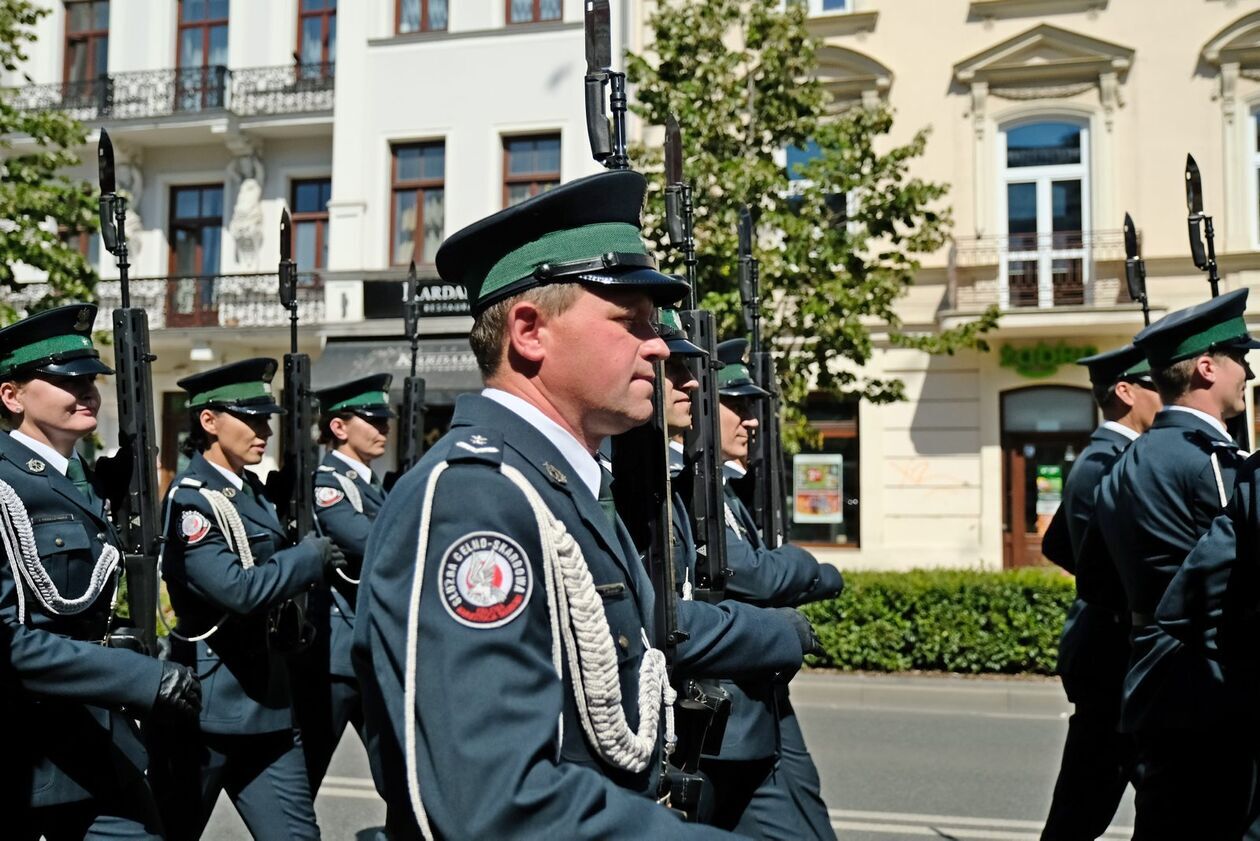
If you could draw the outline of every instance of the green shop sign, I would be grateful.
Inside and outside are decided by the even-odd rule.
[[[1034,345],[1017,347],[1003,344],[1000,351],[1000,366],[1012,368],[1022,376],[1030,378],[1043,378],[1053,375],[1061,365],[1071,364],[1084,357],[1096,354],[1097,350],[1093,345],[1071,346],[1061,341],[1052,344],[1044,341]]]

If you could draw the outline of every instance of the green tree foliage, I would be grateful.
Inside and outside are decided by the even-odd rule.
[[[83,124],[59,111],[23,111],[14,106],[10,90],[0,89],[0,290],[16,289],[15,266],[20,263],[47,272],[47,292],[31,309],[42,309],[73,300],[90,300],[97,276],[76,248],[62,241],[59,231],[95,231],[98,226],[95,193],[83,183],[61,173],[81,162],[76,150],[87,141]],[[13,74],[26,59],[25,47],[34,40],[34,26],[49,10],[35,6],[30,0],[0,0],[0,67]],[[14,320],[17,315],[8,295],[0,291],[0,324]]]
[[[883,402],[903,398],[902,382],[870,376],[862,369],[872,356],[875,332],[886,333],[892,343],[940,354],[983,345],[982,333],[996,323],[996,309],[958,329],[932,334],[908,335],[894,308],[920,267],[920,258],[944,246],[952,217],[942,202],[948,188],[910,175],[911,163],[923,153],[929,133],[924,129],[900,147],[887,141],[894,120],[888,108],[856,108],[836,113],[816,76],[818,44],[807,30],[805,4],[775,0],[662,0],[651,18],[651,52],[626,57],[635,110],[648,124],[663,125],[669,113],[677,116],[684,138],[685,178],[693,185],[702,305],[716,311],[724,335],[742,332],[737,277],[737,219],[742,204],[755,208],[763,310],[763,336],[779,350],[779,373],[793,437],[809,436],[800,409],[811,388]],[[663,219],[662,178],[656,178],[645,212],[645,233],[674,271],[682,272],[681,253],[669,248]],[[813,145],[819,153],[798,168],[791,185],[783,161],[785,148]],[[647,171],[661,169],[661,149],[635,149],[636,165]]]

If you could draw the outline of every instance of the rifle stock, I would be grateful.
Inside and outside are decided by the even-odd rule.
[[[130,307],[128,255],[125,230],[126,200],[115,193],[113,148],[107,132],[102,130],[98,152],[101,189],[100,210],[102,240],[107,250],[117,258],[122,306],[112,311],[115,358],[116,389],[119,417],[119,452],[114,473],[126,475],[125,492],[111,495],[113,514],[124,555],[130,617],[145,653],[157,653],[156,620],[159,603],[157,561],[163,536],[158,506],[157,457],[151,365],[156,358],[151,352],[147,316],[143,309]],[[132,647],[126,633],[117,635],[122,647]]]

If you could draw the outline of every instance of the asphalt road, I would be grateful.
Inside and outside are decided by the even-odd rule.
[[[793,700],[822,778],[824,792],[838,837],[847,841],[907,841],[924,838],[997,841],[1038,838],[1057,772],[1069,708],[1057,683],[925,677],[872,677],[802,674],[793,683]],[[371,841],[384,819],[384,807],[372,787],[364,752],[356,736],[349,732],[339,749],[315,806],[324,838],[330,841]],[[222,797],[204,837],[213,841],[247,841],[249,835],[227,799]],[[1129,838],[1133,816],[1131,789],[1105,840]]]

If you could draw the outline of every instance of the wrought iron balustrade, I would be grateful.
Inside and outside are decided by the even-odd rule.
[[[1006,311],[1025,308],[1046,309],[1069,306],[1086,307],[1106,307],[1131,303],[1123,279],[1124,247],[1122,230],[1015,234],[955,239],[950,246],[948,272],[950,309],[967,311],[995,305]]]
[[[278,275],[272,274],[229,274],[182,277],[132,278],[129,287],[132,306],[143,308],[148,315],[150,329],[232,328],[279,327],[288,325],[289,311],[280,305],[278,293]],[[325,319],[324,290],[320,277],[312,273],[299,273],[297,289],[299,320],[308,325],[323,323]],[[120,283],[116,280],[104,280],[98,283],[95,291],[99,307],[94,330],[111,331],[111,311],[121,305]],[[17,290],[5,290],[6,300],[24,315],[50,292],[46,283],[22,284]]]
[[[0,91],[16,109],[27,111],[63,111],[82,121],[139,119],[224,110],[243,116],[289,114],[331,110],[334,97],[334,64],[324,63],[230,70],[222,66],[178,68],[117,73],[81,81],[28,86]]]

